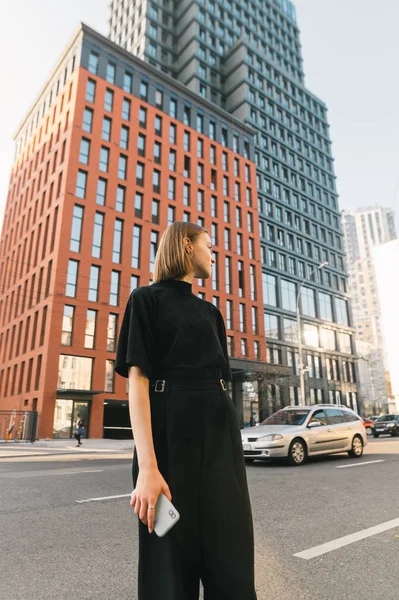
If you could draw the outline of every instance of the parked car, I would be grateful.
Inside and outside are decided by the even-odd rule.
[[[367,434],[362,420],[355,412],[342,405],[320,404],[309,406],[289,406],[278,411],[269,417],[258,426],[241,430],[244,458],[248,462],[273,458],[285,458],[290,465],[298,466],[303,464],[309,456],[346,452],[353,458],[358,458],[362,456],[364,447],[367,443]]]
[[[365,426],[367,435],[371,435],[372,433],[372,427],[374,423],[375,422],[371,419],[367,418],[362,418],[364,425]]]
[[[372,430],[373,435],[376,439],[381,435],[389,435],[394,436],[399,435],[399,414],[393,415],[388,414],[380,417],[373,423]]]

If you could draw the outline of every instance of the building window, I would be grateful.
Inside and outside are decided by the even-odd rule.
[[[132,93],[133,78],[132,74],[129,73],[125,71],[124,75],[123,84],[123,90],[128,93]]]
[[[296,287],[295,283],[281,279],[281,303],[282,307],[286,310],[295,311],[296,309]]]
[[[264,313],[264,321],[265,333],[266,339],[280,339],[279,324],[279,318],[275,315]]]
[[[76,185],[76,189],[75,193],[76,197],[83,199],[85,199],[86,194],[87,176],[87,172],[80,170],[78,172]]]
[[[140,256],[141,234],[141,227],[136,225],[135,224],[133,231],[133,239],[132,258],[132,262],[131,264],[132,268],[139,269],[140,265]]]
[[[75,307],[70,305],[65,305],[64,310],[62,324],[62,331],[61,344],[67,346],[72,345],[72,337],[73,331],[74,315]]]
[[[122,108],[122,119],[128,121],[130,120],[131,106],[131,101],[126,98],[123,99]]]
[[[319,331],[317,326],[307,323],[303,323],[303,336],[305,345],[313,347],[320,347],[319,335]]]
[[[197,115],[196,124],[196,128],[197,132],[202,133],[204,133],[203,128],[204,130],[204,119],[202,115],[198,114]]]
[[[111,313],[108,318],[107,337],[107,351],[112,352],[116,352],[116,344],[117,322],[117,315]]]
[[[142,218],[143,195],[142,193],[136,192],[135,196],[134,209],[135,217],[140,218]]]
[[[163,92],[157,89],[155,95],[155,107],[162,110],[163,106]]]
[[[123,155],[119,155],[118,166],[118,178],[124,180],[126,180],[127,174],[127,156]]]
[[[111,142],[111,135],[112,121],[109,117],[105,117],[103,118],[102,127],[102,139],[107,142]]]
[[[89,163],[90,145],[90,140],[86,139],[87,138],[82,138],[81,140],[80,147],[79,162],[86,165]]]
[[[159,210],[160,202],[157,200],[153,200],[152,203],[152,223],[155,224],[159,224]]]
[[[140,106],[139,115],[139,126],[143,128],[146,128],[147,122],[147,111],[145,108],[141,107]]]
[[[301,298],[302,314],[312,317],[316,317],[315,300],[315,292],[313,289],[303,286],[300,294]]]
[[[340,332],[339,335],[340,352],[351,354],[352,352],[352,348],[351,335],[346,333]]]
[[[184,182],[183,189],[183,202],[184,206],[190,206],[190,197],[191,187],[189,184],[185,183]]]
[[[155,118],[155,122],[154,127],[155,131],[155,135],[160,136],[162,135],[162,117],[161,117],[157,115]]]
[[[99,56],[97,53],[91,51],[89,55],[89,61],[88,68],[89,72],[90,72],[96,75],[98,74]]]
[[[175,208],[171,206],[169,206],[168,209],[168,225],[170,225],[174,223],[175,221]]]
[[[90,134],[92,132],[93,112],[94,111],[88,108],[85,108],[83,118],[82,130]]]
[[[95,258],[101,258],[102,240],[103,232],[104,216],[102,213],[96,212],[95,215],[95,219],[93,232],[92,251],[92,256]]]
[[[160,178],[161,174],[160,171],[156,170],[154,170],[153,173],[153,192],[159,194],[160,192]]]
[[[319,300],[320,318],[324,320],[331,321],[333,320],[332,315],[332,299],[330,295],[325,293],[319,292]]]
[[[349,325],[348,312],[347,301],[343,299],[339,298],[335,298],[336,314],[337,323],[348,326]]]
[[[176,134],[177,130],[176,125],[172,124],[170,124],[170,127],[169,140],[171,144],[176,144]]]
[[[102,146],[100,152],[99,170],[102,172],[108,172],[109,158],[109,152],[110,154],[109,148]]]
[[[297,335],[297,323],[296,321],[292,319],[284,318],[283,320],[284,340],[287,342],[296,343],[298,342]]]
[[[88,309],[86,315],[86,323],[85,334],[84,347],[90,349],[94,349],[95,345],[96,322],[97,314],[97,310]]]
[[[168,198],[171,200],[175,200],[176,186],[176,181],[174,177],[169,177],[168,184]]]
[[[109,393],[113,393],[114,391],[114,360],[111,360],[107,359],[106,362],[105,384],[105,391]]]
[[[175,99],[171,98],[170,101],[170,108],[169,113],[172,118],[176,118],[177,114],[177,102]]]
[[[111,89],[106,89],[104,100],[104,110],[108,112],[112,112],[113,111],[114,93]]]
[[[142,187],[143,187],[144,183],[144,164],[139,162],[138,161],[136,168],[136,184]]]
[[[74,207],[72,223],[72,227],[70,241],[70,251],[80,253],[81,236],[83,221],[83,215],[84,211],[83,207],[79,206],[80,205],[75,205]]]
[[[124,212],[125,206],[125,198],[126,190],[123,186],[119,185],[118,185],[117,189],[116,198],[116,211],[120,212]]]
[[[129,139],[129,127],[122,125],[120,135],[120,146],[121,148],[126,150],[128,149]]]
[[[68,269],[66,287],[66,296],[71,297],[76,297],[76,293],[78,273],[78,269],[79,265],[78,261],[70,259],[68,263]]]
[[[89,79],[88,80],[86,86],[86,101],[93,103],[95,102],[96,84],[95,80]]]
[[[92,302],[98,302],[99,284],[100,271],[100,267],[96,265],[91,265],[90,274],[89,285],[88,300]]]
[[[218,257],[217,253],[214,253],[214,255],[215,263],[213,264],[212,273],[212,289],[214,290],[218,290]]]
[[[140,84],[140,89],[139,94],[140,92],[140,98],[146,101],[147,101],[148,97],[148,86],[147,82],[143,81],[141,81]]]
[[[158,232],[152,231],[151,230],[150,247],[150,272],[153,273],[155,262],[156,255],[158,244]]]
[[[158,164],[161,164],[161,153],[162,147],[161,143],[157,142],[154,142],[154,162]]]
[[[277,281],[275,276],[269,275],[265,273],[262,273],[262,281],[263,297],[265,304],[272,306],[277,306]]]
[[[184,131],[184,151],[190,151],[190,132]]]
[[[116,219],[114,225],[113,251],[112,256],[112,261],[115,263],[121,263],[121,257],[122,239],[123,225],[123,221],[119,219]]]
[[[132,275],[130,281],[130,292],[131,292],[139,287],[139,277],[135,275]]]
[[[109,302],[111,306],[118,306],[119,302],[119,288],[120,272],[118,271],[112,271],[111,275],[111,279],[110,292]]]

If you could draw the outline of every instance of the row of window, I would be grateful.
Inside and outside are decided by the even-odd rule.
[[[299,297],[299,306],[303,315],[312,317],[337,323],[345,326],[349,326],[348,306],[347,300],[338,297],[334,297],[329,294],[306,287],[302,286]],[[283,279],[279,280],[276,276],[262,272],[263,297],[266,306],[279,307],[292,312],[296,312],[297,300],[297,283]]]
[[[318,237],[318,229],[314,229],[315,223],[311,223],[307,221],[305,215],[309,214],[311,218],[315,219],[320,227],[324,222],[328,226],[340,231],[340,223],[338,217],[325,208],[314,203],[303,197],[299,197],[298,194],[290,194],[289,190],[283,189],[283,200],[285,204],[290,205],[295,209],[301,212],[298,214],[276,204],[260,194],[258,198],[259,211],[267,217],[274,220],[279,223],[284,223],[288,226],[298,231],[302,231],[302,220],[303,222],[303,230],[309,235],[313,237]],[[320,233],[321,239],[327,240],[327,234]]]
[[[35,372],[34,369],[34,357],[16,364],[12,367],[9,367],[0,371],[0,394],[3,399],[16,394],[29,393],[29,392],[39,390],[42,366],[42,355],[38,355],[36,359]]]
[[[337,332],[336,330],[325,327],[321,327],[305,322],[301,327],[302,341],[305,345],[333,351],[339,351],[345,353],[352,353],[352,348],[351,335],[345,332]],[[298,332],[296,320],[268,313],[265,313],[264,318],[266,340],[270,340],[274,339],[296,344],[298,343]]]
[[[281,253],[276,252],[273,248],[268,248],[262,244],[261,249],[262,264],[274,269],[278,269],[281,271],[300,278],[302,281],[306,277],[320,285],[345,293],[347,292],[347,282],[345,277],[338,277],[338,275],[324,268],[315,271],[315,264],[306,263],[302,260],[299,260],[297,256],[291,256]],[[319,253],[315,251],[315,257],[316,263],[324,262],[328,262],[330,257],[329,263],[332,267],[337,268],[336,256],[333,252],[328,253],[326,250],[322,250],[322,260]],[[303,245],[298,252],[303,255]]]
[[[7,360],[11,360],[43,346],[45,339],[47,320],[48,307],[45,306],[41,309],[36,311],[34,315],[30,316],[9,328],[0,335],[0,345],[1,363],[4,364]]]
[[[195,129],[198,133],[207,135],[211,140],[216,140],[226,147],[230,147],[230,139],[227,127],[219,127],[216,121],[212,118],[205,117],[204,113],[197,109],[193,110],[188,105],[184,105],[183,116],[182,120],[184,124]],[[242,145],[243,157],[249,159],[250,148],[248,140],[241,141],[238,133],[232,133],[231,138],[231,146],[234,152],[239,152]],[[104,111],[111,113],[114,109],[114,91],[107,87],[104,97]],[[95,102],[96,92],[96,81],[89,78],[86,85],[86,102]],[[122,101],[121,111],[123,120],[131,121],[131,99],[124,97]],[[141,78],[138,93],[138,97],[142,100],[149,102],[149,82]],[[86,107],[82,128],[90,133],[93,119],[93,109]],[[163,91],[156,88],[154,102],[155,107],[161,110],[166,110]],[[169,100],[169,115],[175,120],[178,116],[178,100],[172,96]],[[95,56],[93,64],[89,61],[89,71],[97,75],[99,55],[92,52],[89,57]],[[146,127],[146,108],[141,106],[139,112],[139,127]],[[176,123],[171,123],[170,128],[170,135],[175,141],[170,143],[177,143],[173,133],[176,129]],[[123,85],[124,92],[132,89],[129,78],[129,86]],[[161,115],[157,115],[158,119],[162,119]]]

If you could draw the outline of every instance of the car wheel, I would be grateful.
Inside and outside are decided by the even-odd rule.
[[[373,437],[376,438],[380,437],[379,436],[379,434],[373,433]]]
[[[371,435],[372,434],[372,430],[371,427],[366,427],[366,431],[367,435]]]
[[[293,440],[290,446],[288,454],[288,464],[292,466],[298,466],[302,465],[305,461],[307,456],[307,451],[305,442],[301,439],[298,438]]]
[[[363,452],[364,444],[362,439],[359,435],[355,435],[352,441],[352,448],[348,453],[350,457],[355,458],[359,458],[362,456]]]
[[[251,458],[246,458],[244,459],[246,464],[251,464],[253,463],[255,459]]]

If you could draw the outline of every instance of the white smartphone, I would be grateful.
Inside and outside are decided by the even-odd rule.
[[[164,494],[160,494],[158,498],[155,511],[154,526],[154,530],[157,536],[161,537],[165,536],[168,531],[178,522],[180,518],[180,514],[174,506]]]
[[[161,537],[165,536],[168,531],[179,521],[180,517],[179,513],[174,506],[164,494],[160,494],[158,498],[155,511],[154,530],[157,536]]]

